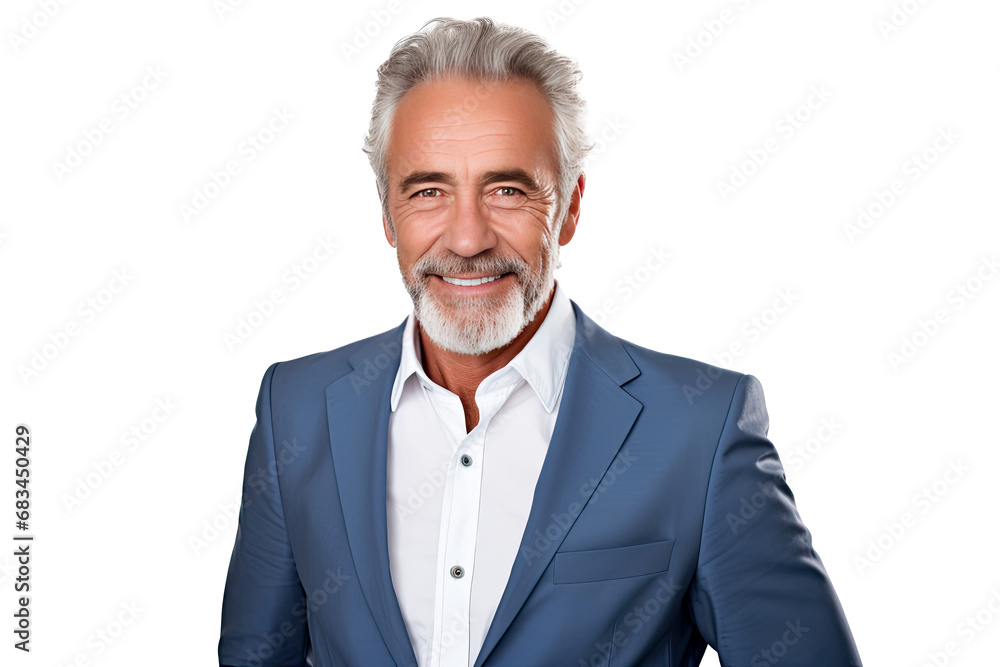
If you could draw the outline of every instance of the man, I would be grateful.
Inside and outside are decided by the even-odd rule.
[[[219,664],[237,666],[278,665],[697,665],[709,643],[729,665],[861,665],[842,609],[796,510],[774,447],[766,437],[768,422],[760,383],[755,378],[646,349],[611,335],[583,313],[554,278],[560,248],[575,236],[585,183],[581,165],[587,149],[575,65],[526,31],[490,22],[438,19],[397,45],[380,72],[366,145],[382,202],[384,234],[395,251],[415,309],[397,328],[328,352],[273,365],[264,374],[246,463],[243,502],[223,603]]]

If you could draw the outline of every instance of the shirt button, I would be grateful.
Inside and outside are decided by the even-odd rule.
[[[463,578],[465,571],[461,566],[455,566],[451,568],[450,573],[453,578],[458,579]]]
[[[466,454],[461,456],[461,461],[462,465],[467,467],[471,466],[472,462],[472,457]]]

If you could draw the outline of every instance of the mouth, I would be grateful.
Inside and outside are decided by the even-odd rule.
[[[465,278],[445,276],[438,276],[444,281],[454,285],[471,286],[488,283],[510,274],[498,274],[498,275],[469,278]]]
[[[474,288],[491,289],[487,286],[515,275],[512,273],[504,273],[502,274],[470,277],[452,276],[443,276],[435,274],[432,276],[443,282],[465,291],[481,291]]]

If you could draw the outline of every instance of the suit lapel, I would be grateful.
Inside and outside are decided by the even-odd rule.
[[[579,512],[596,490],[596,485],[613,461],[643,406],[620,386],[640,373],[618,340],[601,328],[571,300],[576,318],[576,337],[568,368],[564,391],[549,447],[536,485],[530,512],[515,561],[507,584],[475,665],[482,665],[515,618],[578,516]]]
[[[361,587],[385,644],[397,665],[417,665],[416,661],[391,579],[387,541],[386,494],[386,469],[391,388],[399,365],[404,322],[399,326],[367,341],[350,359],[353,371],[330,384],[326,391],[328,421],[335,472],[351,551]]]

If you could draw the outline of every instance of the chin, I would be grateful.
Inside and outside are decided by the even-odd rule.
[[[444,308],[435,300],[425,293],[417,310],[417,318],[426,334],[439,347],[457,354],[481,355],[509,345],[528,325],[523,316],[523,301],[519,294],[514,299],[506,299],[496,308],[491,308],[485,316],[468,313],[463,316],[456,316],[450,308]]]

